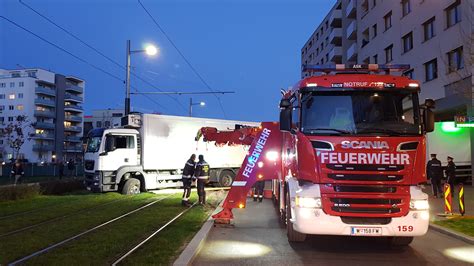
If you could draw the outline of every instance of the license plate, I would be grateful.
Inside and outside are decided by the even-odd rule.
[[[91,188],[90,187],[86,187],[87,190],[90,191],[91,191]]]
[[[351,235],[360,236],[378,236],[382,235],[382,228],[376,227],[351,227]]]

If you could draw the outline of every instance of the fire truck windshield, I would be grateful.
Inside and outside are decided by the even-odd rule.
[[[388,91],[358,90],[351,90],[349,91],[327,91],[307,92],[302,95],[301,110],[301,131],[306,134],[317,135],[340,135],[344,134],[359,135],[383,134],[390,135],[421,135],[420,116],[417,93],[410,91],[392,90]]]

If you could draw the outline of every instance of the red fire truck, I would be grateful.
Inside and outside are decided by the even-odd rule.
[[[287,225],[288,241],[304,241],[308,234],[323,235],[343,235],[377,237],[385,237],[394,245],[409,245],[415,236],[425,235],[429,226],[428,197],[418,185],[426,181],[425,165],[426,161],[426,147],[425,134],[434,128],[433,100],[427,99],[423,105],[419,104],[419,83],[404,76],[394,76],[390,72],[408,70],[408,65],[370,65],[305,66],[305,72],[323,72],[318,76],[313,76],[303,79],[288,91],[282,91],[283,96],[280,103],[280,122],[265,122],[255,128],[243,128],[232,131],[222,132],[212,128],[204,128],[200,131],[206,141],[214,141],[218,144],[238,144],[251,145],[225,201],[221,212],[214,216],[217,222],[228,222],[232,217],[232,208],[245,208],[247,192],[257,180],[272,180],[274,199],[279,209],[281,218]]]

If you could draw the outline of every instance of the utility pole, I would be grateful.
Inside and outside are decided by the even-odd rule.
[[[127,40],[126,47],[126,81],[125,79],[126,86],[125,105],[125,116],[127,116],[130,112],[130,40]]]

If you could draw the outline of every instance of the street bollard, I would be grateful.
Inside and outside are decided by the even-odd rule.
[[[449,184],[447,183],[445,183],[444,186],[444,192],[445,210],[445,214],[452,214],[452,203],[451,188]]]
[[[465,208],[464,195],[464,188],[463,183],[460,183],[459,186],[459,210],[462,216],[464,216],[465,212]]]

